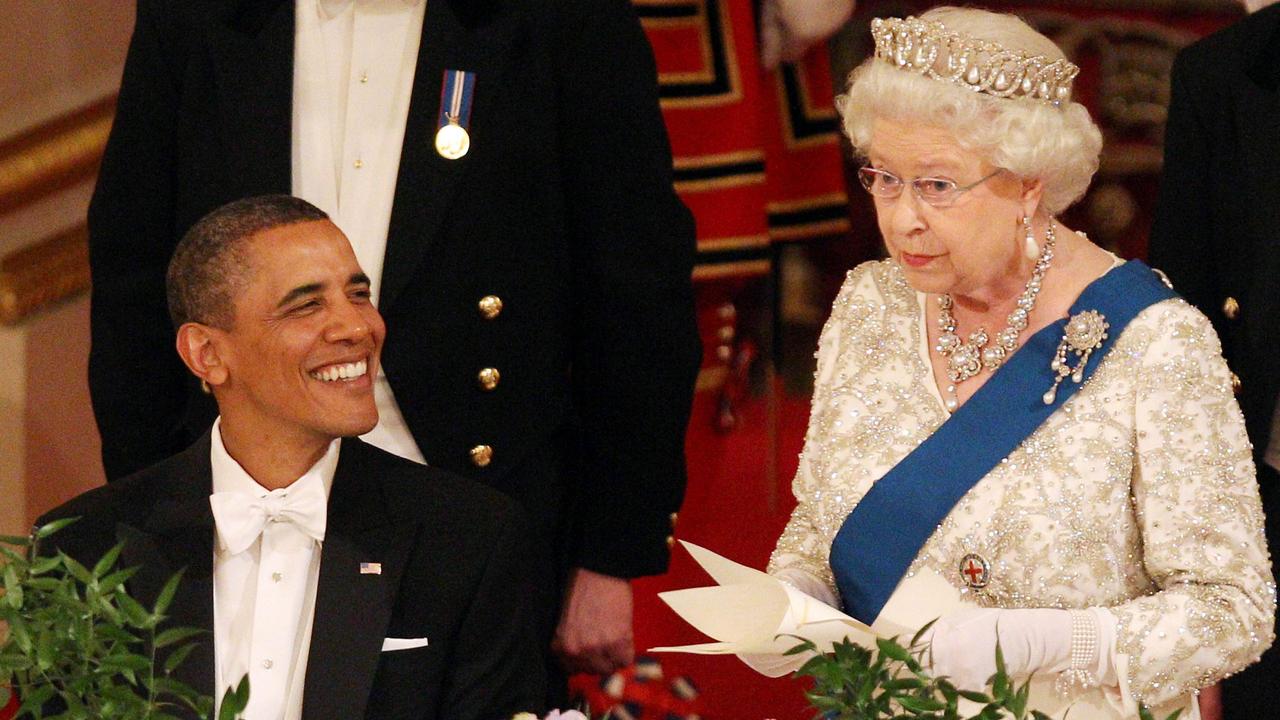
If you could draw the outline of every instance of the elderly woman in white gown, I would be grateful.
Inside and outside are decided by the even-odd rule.
[[[875,21],[876,55],[855,71],[841,106],[846,131],[865,163],[859,178],[872,195],[889,258],[850,270],[820,339],[812,413],[794,490],[798,505],[772,556],[769,572],[869,623],[925,587],[954,594],[957,609],[943,615],[932,633],[934,671],[978,690],[993,671],[997,628],[1011,671],[1052,682],[1031,704],[1059,714],[1070,706],[1072,718],[1136,717],[1139,701],[1161,712],[1184,706],[1195,717],[1194,692],[1248,665],[1271,643],[1275,601],[1249,444],[1216,336],[1207,320],[1139,263],[1124,263],[1054,218],[1083,194],[1098,163],[1101,133],[1070,93],[1077,70],[1053,43],[1013,16],[940,7],[917,18]],[[933,618],[905,618],[918,627]]]

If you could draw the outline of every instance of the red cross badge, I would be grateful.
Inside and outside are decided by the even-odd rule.
[[[966,585],[973,589],[980,589],[988,585],[990,574],[989,562],[979,555],[971,553],[965,555],[960,562],[959,570]]]

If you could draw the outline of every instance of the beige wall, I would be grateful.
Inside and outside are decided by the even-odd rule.
[[[98,436],[92,418],[86,379],[88,340],[88,300],[84,295],[42,311],[13,327],[0,327],[0,533],[22,532],[37,515],[82,490],[102,483]],[[5,0],[0,15],[0,68],[0,142],[115,93],[133,23],[134,3],[127,0]],[[0,257],[82,223],[92,183],[86,180],[0,215]]]
[[[121,67],[134,19],[134,2],[127,0],[4,0],[0,20],[0,61],[5,69],[0,74],[0,138],[7,137],[113,92],[119,81]]]

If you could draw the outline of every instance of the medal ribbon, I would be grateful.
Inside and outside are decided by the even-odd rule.
[[[1034,334],[990,379],[937,430],[876,482],[844,521],[833,542],[829,559],[846,613],[869,625],[873,623],[926,542],[960,499],[1082,387],[1082,383],[1062,382],[1053,403],[1047,404],[1041,399],[1056,377],[1050,366],[1068,321],[1065,317]],[[1132,319],[1152,304],[1177,296],[1149,267],[1138,261],[1129,261],[1090,284],[1071,307],[1070,316],[1090,309],[1102,313],[1110,326],[1107,339],[1090,355],[1083,374],[1088,379]]]
[[[468,130],[476,78],[476,73],[467,71],[446,69],[443,78],[438,129],[450,124],[455,124]]]

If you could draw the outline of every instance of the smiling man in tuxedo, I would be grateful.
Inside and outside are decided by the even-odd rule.
[[[135,597],[150,603],[170,573],[187,569],[170,622],[212,630],[213,643],[204,643],[179,670],[180,679],[217,698],[247,673],[252,691],[245,717],[260,720],[345,718],[494,719],[541,707],[545,689],[528,568],[528,530],[513,500],[477,484],[391,455],[357,439],[379,420],[373,392],[386,327],[370,300],[370,284],[343,233],[318,209],[301,199],[276,195],[236,201],[202,218],[180,241],[168,270],[168,298],[182,361],[215,398],[220,413],[212,428],[187,450],[125,479],[81,496],[41,519],[82,518],[52,538],[61,550],[90,561],[124,539],[124,565],[143,567],[130,584]]]

